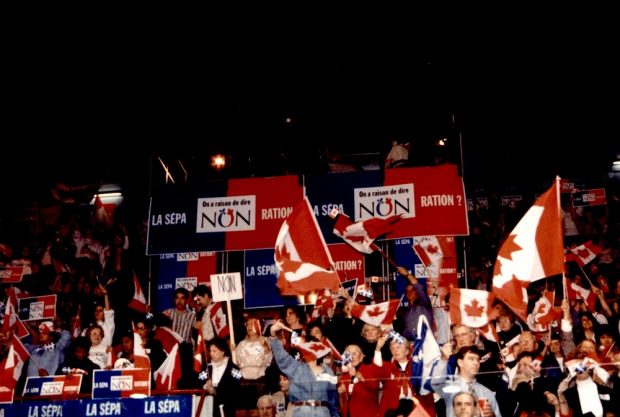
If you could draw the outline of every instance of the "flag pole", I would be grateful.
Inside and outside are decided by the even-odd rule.
[[[388,256],[373,242],[371,245],[371,247],[379,253],[380,253],[383,258],[387,260],[390,264],[396,268],[398,268],[398,265]]]

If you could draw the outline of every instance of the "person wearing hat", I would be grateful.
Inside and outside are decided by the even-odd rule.
[[[322,363],[322,358],[332,350],[319,342],[298,342],[295,347],[303,357],[303,362],[297,360],[287,353],[278,337],[276,337],[277,332],[286,328],[279,320],[277,322],[271,326],[269,342],[276,364],[289,379],[289,398],[294,407],[293,413],[294,417],[338,417],[338,405],[337,378],[331,369]]]
[[[30,322],[26,322],[32,335],[32,344],[24,344],[30,355],[27,372],[27,376],[47,376],[56,374],[58,367],[64,360],[64,351],[69,346],[71,339],[70,333],[66,330],[56,330],[52,321],[43,321],[37,327],[33,326]]]

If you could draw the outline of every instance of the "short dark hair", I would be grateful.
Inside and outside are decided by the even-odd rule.
[[[472,353],[478,355],[481,359],[483,355],[484,357],[484,352],[479,349],[476,345],[469,345],[471,346],[466,346],[459,349],[459,350],[456,354],[456,360],[463,359],[466,354],[468,353]]]
[[[184,295],[188,300],[189,298],[189,292],[186,288],[180,287],[176,289],[175,289],[173,297],[176,297],[177,293],[178,294]]]
[[[199,296],[203,297],[207,294],[209,298],[213,298],[211,290],[208,286],[204,284],[200,284],[195,287],[192,292],[193,296]]]

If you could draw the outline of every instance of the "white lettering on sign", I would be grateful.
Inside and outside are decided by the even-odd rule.
[[[243,299],[241,280],[241,274],[237,271],[236,273],[216,274],[211,275],[211,288],[213,296],[213,300],[217,302],[229,300]]]

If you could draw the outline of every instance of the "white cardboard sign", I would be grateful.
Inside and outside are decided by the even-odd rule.
[[[213,301],[218,302],[229,300],[233,300],[242,299],[243,297],[241,282],[241,275],[238,271],[233,273],[215,274],[210,275],[211,283],[211,288],[213,297]]]

